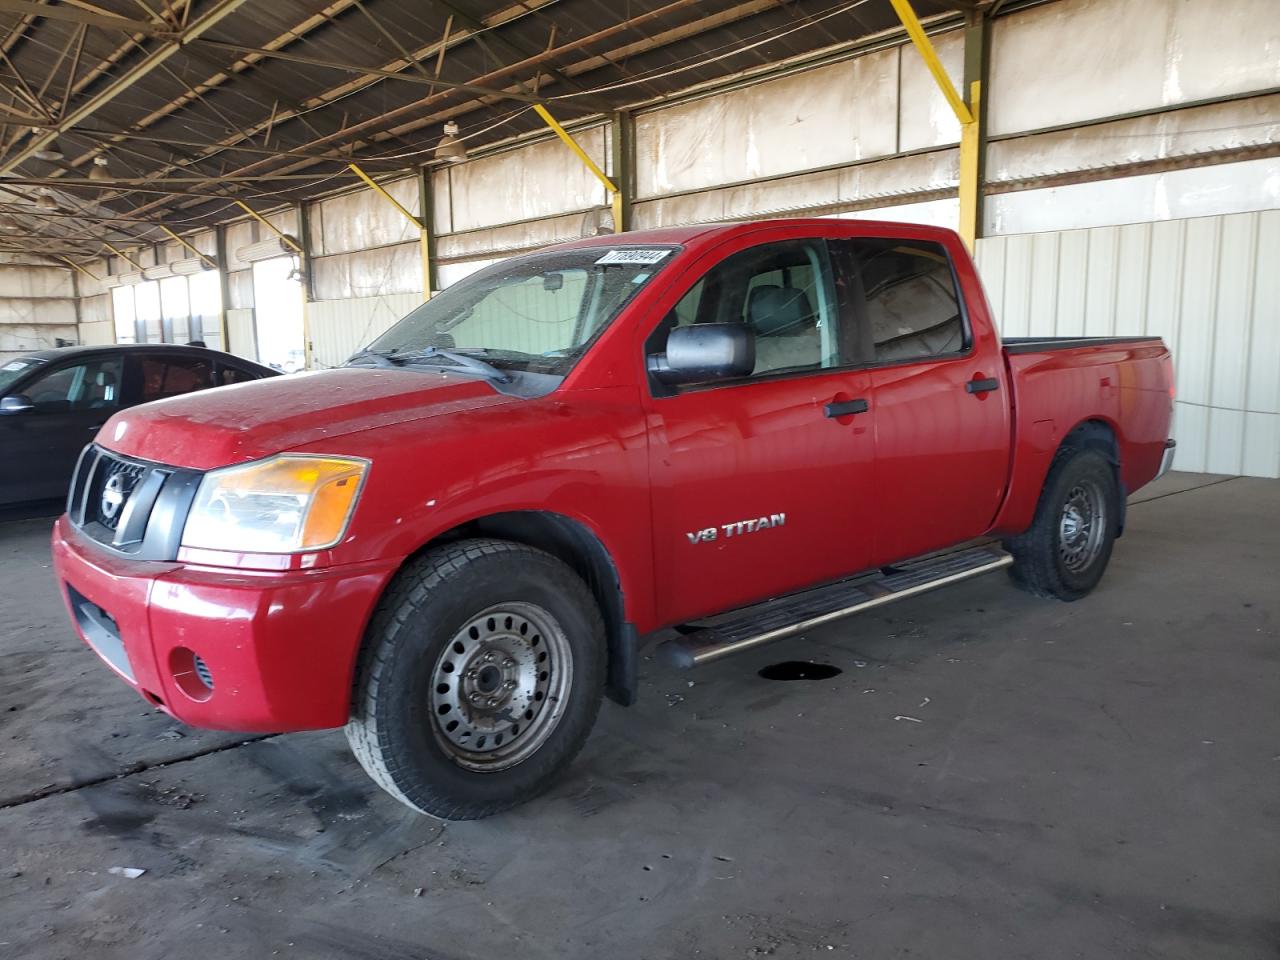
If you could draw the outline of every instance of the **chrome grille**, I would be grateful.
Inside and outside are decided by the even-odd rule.
[[[109,530],[115,531],[118,527],[130,498],[147,473],[147,467],[120,459],[105,453],[100,460],[90,490],[87,506],[88,518],[101,524]]]
[[[132,459],[91,443],[82,454],[74,474],[67,505],[67,520],[84,535],[116,553],[137,559],[172,561],[176,559],[187,514],[203,475],[198,471]]]

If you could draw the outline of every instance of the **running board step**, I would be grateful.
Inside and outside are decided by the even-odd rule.
[[[748,607],[713,625],[689,633],[661,644],[660,650],[665,660],[680,668],[694,667],[870,609],[1010,566],[1014,559],[996,545],[985,545],[898,565],[881,572],[840,582]]]

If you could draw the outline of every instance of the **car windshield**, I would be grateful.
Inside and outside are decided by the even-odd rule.
[[[437,294],[351,359],[356,364],[387,358],[398,361],[446,365],[452,369],[467,369],[456,362],[460,353],[499,370],[564,376],[597,336],[640,289],[674,258],[675,246],[630,247],[619,245],[556,251],[510,259],[473,274]]]
[[[0,394],[3,394],[10,384],[14,383],[20,377],[33,368],[40,365],[43,361],[33,358],[16,358],[0,366]]]

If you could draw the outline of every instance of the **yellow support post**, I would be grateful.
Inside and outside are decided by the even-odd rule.
[[[968,103],[963,100],[941,62],[933,45],[908,0],[890,0],[912,42],[961,125],[959,198],[960,204],[958,231],[969,250],[973,251],[977,233],[981,136],[980,123],[981,82],[975,81],[970,85]]]
[[[207,256],[188,241],[164,224],[160,224],[161,229],[169,236],[173,239],[196,255],[205,265],[211,269],[216,269],[215,263]]]
[[[971,253],[975,250],[977,231],[980,161],[980,124],[976,118],[980,112],[981,83],[975,80],[970,86],[970,105],[974,119],[967,123],[962,124],[959,163],[959,234]]]
[[[591,158],[577,142],[542,104],[534,104],[533,108],[548,126],[558,137],[582,162],[595,177],[604,185],[610,196],[610,204],[616,232],[623,232],[623,197],[620,189]]]
[[[375,181],[356,163],[348,163],[349,169],[367,185],[391,204],[406,218],[418,228],[420,253],[423,276],[424,301],[429,300],[431,296],[431,252],[430,235],[426,221],[411,212]]]

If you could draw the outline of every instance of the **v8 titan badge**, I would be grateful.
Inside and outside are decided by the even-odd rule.
[[[694,545],[756,532],[785,525],[786,517],[785,513],[776,513],[766,516],[728,523],[686,533],[689,542]]]

